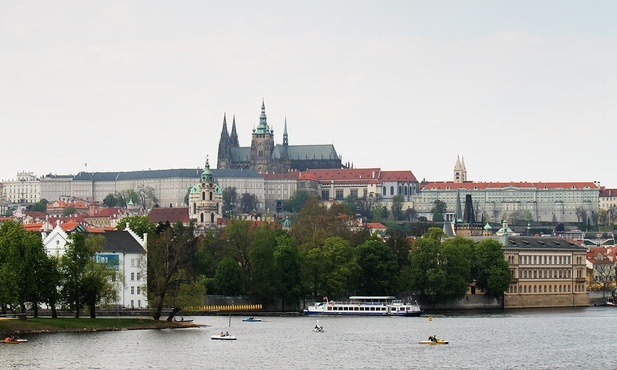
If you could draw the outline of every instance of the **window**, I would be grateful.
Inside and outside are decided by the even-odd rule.
[[[343,190],[341,189],[337,189],[336,192],[336,200],[343,200],[344,198],[343,194]]]
[[[134,290],[136,290],[134,288],[136,287],[132,286],[131,287],[131,294],[134,294]]]
[[[141,279],[141,273],[138,272],[136,275],[137,282],[138,281],[142,280]]]
[[[140,294],[140,286],[137,286],[136,291],[137,294]]]
[[[131,272],[131,281],[134,281],[135,279],[135,273],[133,272]]]
[[[329,190],[322,190],[321,193],[321,198],[324,200],[328,200],[329,198]]]

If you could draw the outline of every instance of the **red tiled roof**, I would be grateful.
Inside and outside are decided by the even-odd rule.
[[[370,229],[386,229],[386,226],[380,223],[366,223],[365,226]]]
[[[147,217],[150,222],[159,223],[164,223],[168,221],[171,224],[178,222],[185,224],[189,223],[189,211],[188,207],[175,207],[171,208],[155,208],[149,213]]]
[[[462,183],[448,182],[432,182],[427,184],[422,187],[422,191],[439,190],[454,190],[459,189],[470,190],[501,189],[511,187],[516,188],[539,189],[548,189],[552,190],[561,189],[582,189],[587,188],[594,189],[598,189],[598,186],[592,182],[466,182]]]
[[[404,171],[382,171],[379,179],[384,182],[388,181],[389,182],[417,182],[417,180],[413,174],[409,169]]]

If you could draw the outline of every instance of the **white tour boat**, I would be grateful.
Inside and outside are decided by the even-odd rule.
[[[338,315],[361,316],[420,316],[423,312],[417,302],[411,303],[406,302],[393,296],[351,296],[347,302],[329,301],[326,296],[323,302],[316,302],[312,305],[308,306],[304,311],[304,315]]]

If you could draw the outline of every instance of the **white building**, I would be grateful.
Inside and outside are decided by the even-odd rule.
[[[123,231],[116,230],[110,231],[106,230],[101,234],[105,239],[105,251],[95,255],[96,262],[105,263],[107,268],[117,272],[117,301],[110,304],[128,308],[146,308],[148,305],[146,288],[147,284],[146,268],[147,258],[147,235],[140,237],[131,230],[127,229]],[[57,225],[49,234],[43,233],[43,244],[48,255],[59,257],[64,254],[69,238],[70,232],[84,232],[84,228],[74,228],[70,231],[65,231],[62,225]]]

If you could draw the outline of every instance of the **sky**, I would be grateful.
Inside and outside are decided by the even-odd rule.
[[[210,1],[105,1],[5,0],[0,3],[0,111],[2,154],[0,180],[10,180],[23,171],[39,176],[76,174],[81,171],[126,171],[203,167],[207,156],[215,169],[223,116],[236,119],[240,145],[249,147],[252,129],[257,126],[263,99],[269,123],[280,145],[286,119],[290,145],[333,144],[344,162],[359,168],[379,167],[384,170],[411,170],[419,181],[451,181],[457,156],[464,159],[469,180],[490,182],[527,181],[599,181],[602,186],[617,188],[617,173],[614,169],[617,107],[617,1],[416,1],[412,0]]]

